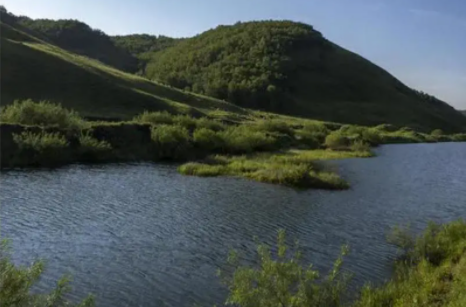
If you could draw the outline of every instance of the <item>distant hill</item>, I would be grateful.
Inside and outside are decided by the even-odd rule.
[[[466,110],[460,110],[459,112],[466,116]]]
[[[220,26],[156,53],[146,68],[146,73],[149,78],[180,88],[227,100],[240,106],[317,119],[360,124],[370,124],[389,123],[429,130],[436,127],[451,131],[464,129],[466,123],[463,116],[446,103],[411,89],[381,68],[361,57],[329,41],[311,26],[290,21],[260,21],[256,22],[237,23],[231,26]]]
[[[340,47],[324,38],[322,34],[309,25],[287,21],[269,21],[238,23],[232,26],[220,26],[189,39],[175,39],[163,36],[140,34],[111,37],[77,20],[35,20],[22,16],[15,16],[0,8],[2,27],[2,80],[2,104],[21,98],[47,99],[63,103],[89,116],[126,118],[145,109],[168,109],[176,107],[193,107],[199,109],[225,109],[241,112],[246,108],[321,120],[370,125],[388,123],[429,131],[437,127],[450,132],[466,130],[466,119],[449,105],[427,94],[410,89],[383,69],[355,54]],[[156,83],[119,70],[146,75]],[[185,91],[190,91],[207,96],[190,94]]]

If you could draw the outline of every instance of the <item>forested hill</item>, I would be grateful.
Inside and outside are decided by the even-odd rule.
[[[385,122],[422,128],[439,127],[450,130],[464,129],[466,123],[463,116],[447,104],[433,97],[411,89],[381,68],[361,57],[329,41],[319,32],[309,25],[288,21],[260,21],[254,22],[238,23],[232,26],[220,26],[157,53],[146,68],[147,76],[173,86],[224,99],[241,106],[319,119],[360,124],[375,124]]]

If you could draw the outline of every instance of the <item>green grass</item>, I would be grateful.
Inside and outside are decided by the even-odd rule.
[[[178,168],[179,172],[186,175],[207,176],[236,176],[251,179],[256,181],[302,188],[343,189],[348,188],[348,184],[337,175],[323,170],[321,168],[317,162],[318,160],[339,159],[355,157],[368,157],[372,156],[372,152],[352,152],[321,150],[290,150],[282,153],[267,153],[238,156],[214,156],[207,159],[204,163],[196,162],[186,163]]]

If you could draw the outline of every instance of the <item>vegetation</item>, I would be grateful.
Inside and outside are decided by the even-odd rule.
[[[354,305],[358,307],[394,306],[405,307],[428,306],[466,306],[466,298],[464,290],[466,285],[466,224],[464,219],[444,225],[431,223],[425,232],[418,237],[414,237],[407,232],[398,229],[390,239],[405,251],[398,263],[394,277],[386,284],[378,288],[367,286],[363,289],[360,301]]]
[[[290,251],[285,241],[284,231],[279,231],[277,252],[274,256],[267,246],[260,245],[258,249],[259,265],[255,267],[239,266],[238,254],[232,253],[228,262],[234,264],[232,273],[221,274],[229,290],[229,295],[225,304],[245,307],[250,306],[310,306],[399,307],[409,307],[464,306],[466,302],[465,288],[466,284],[466,222],[461,220],[446,225],[430,224],[426,231],[418,237],[413,236],[404,231],[396,230],[391,237],[391,242],[403,248],[404,252],[397,264],[393,278],[383,285],[377,288],[367,285],[362,289],[360,296],[353,302],[344,301],[342,297],[347,297],[348,274],[343,274],[341,270],[342,258],[348,250],[345,246],[329,275],[323,277],[310,266],[303,266],[300,261],[300,253]]]
[[[371,151],[365,152],[339,152],[323,150],[301,151],[303,150],[291,150],[282,153],[270,154],[272,153],[255,154],[244,156],[224,156],[218,155],[207,158],[203,163],[195,162],[188,163],[179,167],[179,172],[186,175],[209,176],[218,176],[222,175],[243,177],[261,182],[271,183],[303,188],[342,189],[348,188],[348,184],[337,175],[322,170],[316,162],[319,160],[358,157],[367,157],[372,155]]]
[[[65,277],[58,281],[56,287],[51,293],[35,294],[31,292],[32,287],[39,281],[40,277],[44,270],[44,266],[43,262],[37,262],[28,267],[20,266],[15,266],[11,261],[8,248],[6,241],[0,242],[0,302],[3,307],[50,307],[54,306],[58,307],[67,306],[87,307],[94,306],[94,300],[92,296],[88,297],[79,304],[73,304],[64,299],[64,295],[71,290],[69,286],[69,280]]]
[[[0,112],[0,120],[1,122],[44,127],[55,127],[67,130],[78,130],[83,128],[84,124],[83,120],[76,112],[65,109],[58,105],[52,104],[46,101],[34,102],[30,99],[22,101],[16,101],[11,105],[4,107]]]
[[[220,273],[229,289],[229,295],[226,301],[227,305],[247,307],[298,306],[314,307],[329,306],[341,306],[342,298],[349,279],[347,275],[341,273],[341,268],[343,257],[348,251],[347,247],[342,248],[341,254],[336,260],[332,271],[326,276],[321,276],[318,271],[309,266],[305,267],[301,264],[299,251],[290,251],[285,240],[285,233],[282,229],[278,235],[276,254],[266,245],[259,245],[257,251],[259,264],[257,268],[251,268],[240,265],[238,255],[233,252],[228,259],[234,270],[233,274]]]

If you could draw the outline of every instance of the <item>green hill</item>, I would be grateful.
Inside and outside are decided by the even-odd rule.
[[[238,23],[232,26],[220,26],[157,53],[146,68],[147,77],[177,87],[227,100],[240,106],[324,120],[372,125],[386,122],[397,125],[428,129],[439,127],[448,131],[461,130],[466,126],[466,121],[455,109],[440,100],[428,98],[423,94],[409,88],[387,72],[369,61],[325,39],[322,34],[309,25],[287,21],[262,21],[256,22]]]
[[[144,78],[123,72],[92,59],[72,53],[22,31],[18,26],[5,24],[2,18],[1,27],[1,97],[2,105],[9,104],[18,99],[48,100],[76,110],[86,117],[101,118],[129,119],[145,110],[166,110],[176,112],[189,112],[194,113],[220,109],[231,112],[240,113],[246,113],[243,109],[231,104],[212,98],[185,92],[152,82]]]
[[[2,29],[1,78],[2,88],[1,95],[2,103],[9,103],[16,99],[46,99],[69,106],[87,116],[107,118],[127,118],[143,110],[186,109],[208,110],[219,109],[244,113],[246,108],[327,121],[368,125],[387,123],[428,131],[439,127],[448,133],[466,130],[466,118],[447,104],[429,95],[410,89],[381,68],[327,40],[309,25],[287,21],[271,21],[240,23],[230,26],[221,26],[192,38],[180,39],[142,34],[111,37],[76,20],[35,20],[10,14],[3,8],[1,12]],[[156,82],[120,71],[121,70],[142,74]]]

